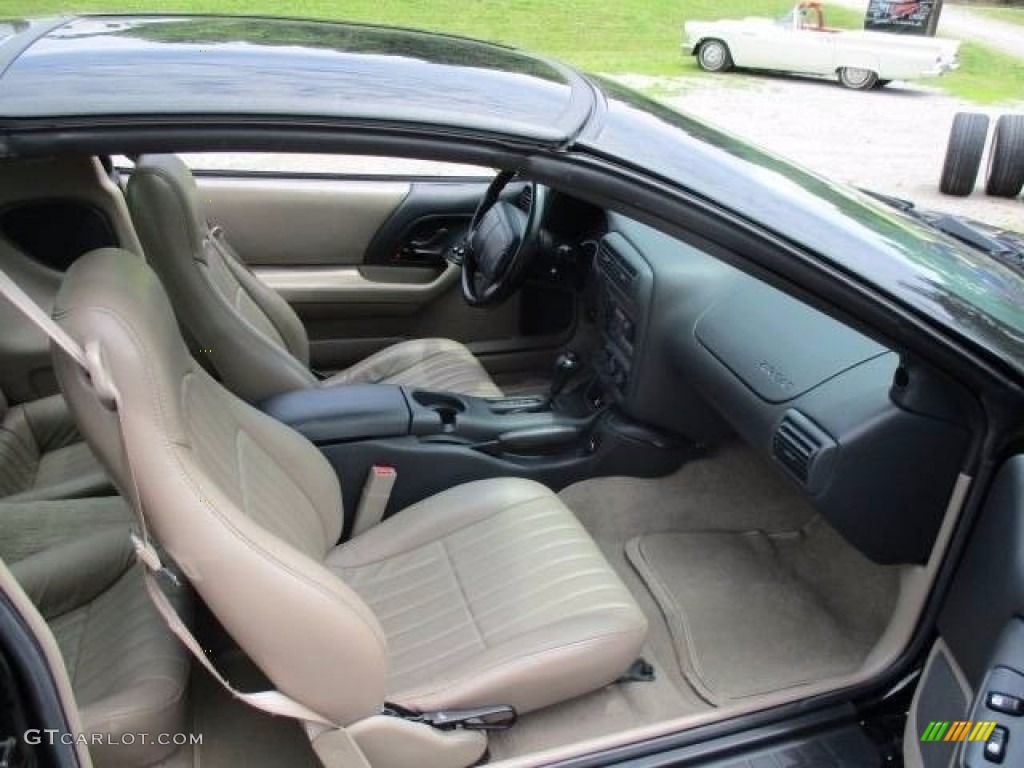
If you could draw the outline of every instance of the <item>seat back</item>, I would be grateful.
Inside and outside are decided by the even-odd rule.
[[[162,280],[179,320],[214,366],[229,389],[250,402],[258,402],[274,394],[312,386],[317,381],[309,369],[309,343],[303,325],[289,305],[242,264],[222,234],[210,229],[201,208],[198,190],[189,168],[176,155],[146,155],[139,157],[126,188],[127,203],[147,259]]]
[[[56,302],[54,317],[83,348],[97,347],[120,399],[119,415],[103,405],[86,374],[61,350],[54,353],[58,377],[79,427],[120,488],[130,499],[137,488],[151,533],[184,572],[219,621],[281,691],[342,726],[378,712],[383,702],[386,669],[383,633],[371,611],[358,596],[322,566],[323,558],[339,538],[344,518],[336,474],[318,450],[300,435],[240,400],[211,378],[189,355],[159,279],[147,265],[123,251],[106,249],[88,253],[69,268]],[[131,468],[126,464],[124,449],[131,455]]]
[[[0,497],[17,494],[30,486],[39,464],[39,448],[27,422],[17,408],[10,408],[3,392],[0,390]]]

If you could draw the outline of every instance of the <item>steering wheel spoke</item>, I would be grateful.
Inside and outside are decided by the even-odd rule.
[[[530,209],[524,212],[515,204],[501,199],[501,194],[516,175],[511,172],[501,172],[492,181],[474,215],[465,239],[451,249],[446,258],[453,263],[462,263],[462,293],[468,305],[479,307],[492,306],[502,303],[519,290],[525,280],[528,265],[539,249],[546,198],[546,188],[531,182]]]

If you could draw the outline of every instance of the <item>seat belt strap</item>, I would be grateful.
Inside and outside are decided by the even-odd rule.
[[[221,686],[234,697],[254,708],[270,714],[331,727],[337,727],[325,718],[293,699],[275,690],[252,693],[240,692],[227,681],[210,661],[207,654],[182,620],[157,581],[157,576],[162,573],[172,573],[165,569],[153,544],[132,533],[132,540],[137,558],[144,566],[144,578],[148,593],[155,607],[171,631]]]
[[[99,345],[87,345],[85,350],[30,298],[4,271],[0,268],[0,293],[55,343],[59,345],[88,375],[99,397],[116,415],[126,463],[132,484],[130,501],[139,525],[139,536],[132,532],[131,537],[137,558],[144,566],[144,579],[148,593],[155,607],[171,631],[224,689],[234,697],[258,710],[274,715],[287,717],[336,729],[335,724],[297,701],[276,690],[253,693],[243,693],[234,688],[216,669],[192,633],[181,619],[156,580],[157,574],[167,574],[176,581],[176,577],[163,566],[159,554],[149,538],[140,494],[125,441],[124,423],[119,394],[104,366]]]
[[[68,354],[84,369],[88,372],[88,364],[81,348],[49,315],[45,313],[33,299],[2,270],[0,270],[0,293],[53,341],[57,344]]]

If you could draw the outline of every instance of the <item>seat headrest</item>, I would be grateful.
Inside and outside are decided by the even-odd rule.
[[[155,272],[142,259],[127,251],[115,248],[105,248],[90,252],[76,260],[67,271],[54,303],[53,316],[62,325],[71,325],[72,334],[83,346],[86,341],[110,341],[104,352],[113,353],[120,342],[133,340],[117,334],[128,334],[145,347],[144,352],[159,352],[160,357],[183,369],[190,365],[190,357],[165,290]],[[82,333],[74,333],[76,313],[98,313],[117,323],[108,329],[101,324],[90,326],[90,332],[102,338],[81,338]]]
[[[131,175],[127,186],[126,195],[134,216],[139,215],[139,203],[145,208],[152,199],[147,193],[147,186],[155,182],[161,184],[164,192],[169,192],[175,205],[180,209],[188,230],[188,234],[195,244],[201,244],[208,228],[207,221],[201,207],[199,192],[191,172],[187,165],[178,156],[171,154],[152,154],[139,156]],[[140,201],[140,195],[145,196]],[[151,212],[156,215],[158,211]]]
[[[160,414],[168,439],[185,440],[186,429],[178,409],[162,407],[162,403],[175,402],[179,395],[177,387],[194,366],[165,292],[157,276],[143,260],[128,251],[109,248],[87,253],[69,267],[54,304],[53,318],[83,347],[97,343],[112,380],[117,383],[127,413]],[[117,421],[101,401],[87,377],[68,356],[55,347],[54,365],[61,387],[95,452],[122,493],[129,489],[130,477],[124,459]]]

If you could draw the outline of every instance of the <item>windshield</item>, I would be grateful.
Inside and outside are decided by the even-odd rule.
[[[903,250],[905,258],[930,279],[942,284],[966,304],[958,308],[960,312],[981,310],[989,320],[1005,327],[1008,331],[1024,341],[1024,280],[1019,269],[996,259],[980,250],[935,230],[930,237],[925,238],[916,233],[915,242],[909,242]],[[892,209],[890,215],[906,224],[916,224],[920,219],[909,212]],[[945,299],[952,312],[956,311],[951,296]]]

